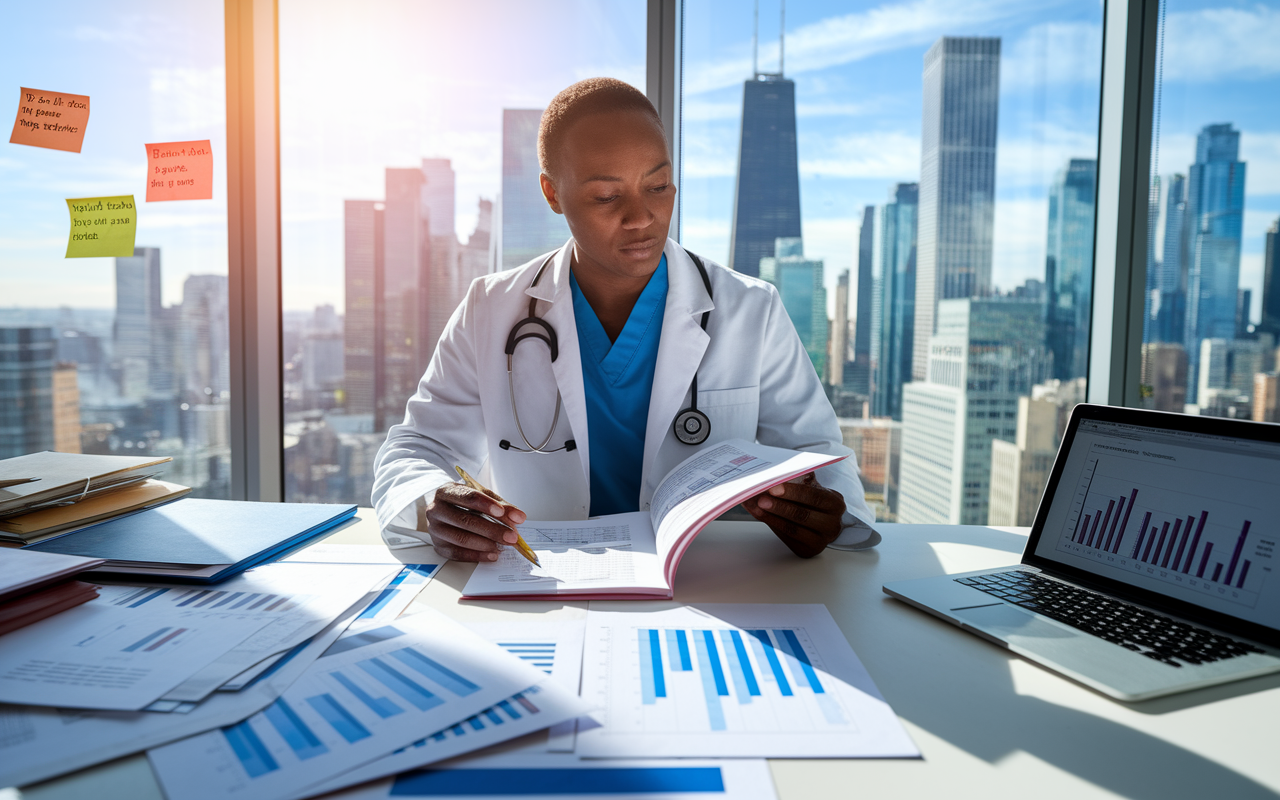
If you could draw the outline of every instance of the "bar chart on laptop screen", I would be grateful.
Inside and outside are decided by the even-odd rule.
[[[1240,462],[1225,470],[1213,454],[1180,449],[1157,453],[1136,447],[1132,450],[1092,445],[1072,500],[1072,506],[1056,547],[1061,551],[1089,558],[1111,567],[1143,575],[1253,608],[1271,575],[1275,542],[1276,500],[1272,481],[1254,480],[1240,473]],[[1273,463],[1260,468],[1277,469]]]

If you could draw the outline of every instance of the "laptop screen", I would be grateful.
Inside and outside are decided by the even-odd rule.
[[[1274,573],[1280,522],[1280,428],[1159,413],[1081,406],[1074,413],[1029,544],[1030,564],[1040,559],[1275,630],[1280,629],[1280,577]],[[1250,436],[1221,435],[1223,429]]]

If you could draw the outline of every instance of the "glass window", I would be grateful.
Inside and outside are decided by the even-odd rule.
[[[683,243],[696,253],[776,284],[862,466],[864,487],[880,519],[905,522],[1030,525],[1067,413],[1084,398],[1091,292],[1103,6],[1091,0],[1039,4],[956,2],[938,8],[863,2],[778,1],[685,0],[683,21],[681,227]]]
[[[213,0],[173,4],[150,0],[125,0],[107,5],[84,2],[11,6],[0,29],[0,72],[9,78],[2,91],[4,114],[12,115],[35,100],[19,101],[19,89],[89,96],[89,113],[80,153],[9,143],[0,144],[0,262],[3,266],[5,295],[0,301],[0,458],[42,450],[174,457],[165,479],[193,487],[195,496],[226,497],[230,493],[225,106],[223,3]],[[67,199],[131,196],[136,216],[135,249],[119,257],[65,258],[72,230]],[[147,202],[148,186],[155,178],[145,145],[208,140],[212,155],[212,199]]]
[[[1280,106],[1258,98],[1280,96],[1280,63],[1274,42],[1280,31],[1280,2],[1221,3],[1163,0],[1160,8],[1148,221],[1148,251],[1141,375],[1143,405],[1160,410],[1277,422],[1277,342],[1280,338]]]
[[[280,38],[285,494],[287,501],[369,502],[374,458],[389,426],[400,421],[446,322],[474,277],[516,266],[565,243],[569,230],[540,197],[535,137],[542,108],[563,88],[585,77],[612,76],[644,89],[646,3],[569,0],[542,3],[411,1],[370,4],[280,0]]]

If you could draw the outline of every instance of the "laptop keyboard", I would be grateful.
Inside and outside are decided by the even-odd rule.
[[[959,582],[1174,667],[1182,667],[1183,663],[1202,664],[1264,651],[1254,646],[1091,592],[1020,570],[955,579]]]

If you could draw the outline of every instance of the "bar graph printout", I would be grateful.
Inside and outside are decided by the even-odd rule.
[[[584,757],[914,757],[920,755],[823,605],[703,605],[642,612],[599,611],[608,604],[592,603],[584,646],[583,699],[604,709],[601,727],[580,731],[577,753]]]
[[[573,756],[542,756],[504,756],[480,759],[462,758],[327,796],[325,800],[383,800],[423,798],[434,800],[468,800],[478,797],[528,798],[532,800],[776,800],[777,796],[767,762],[761,759],[703,760],[578,760]]]
[[[22,786],[245,720],[270,704],[290,686],[346,631],[353,618],[373,602],[383,586],[377,585],[303,646],[292,649],[268,670],[237,692],[216,693],[186,713],[95,711],[74,712],[62,709],[23,705],[0,705],[0,749],[0,786]]]
[[[434,611],[427,610],[379,627],[363,628],[338,640],[276,702],[243,722],[152,750],[148,757],[168,797],[280,798],[294,794],[414,742],[426,731],[440,731],[545,680],[545,674]]]
[[[589,709],[578,697],[585,620],[537,620],[529,622],[494,622],[467,625],[474,632],[545,673],[550,679],[520,692],[471,717],[418,740],[390,754],[306,790],[318,794],[393,775],[501,743],[516,756],[552,752],[573,752],[575,719]],[[547,737],[533,735],[550,727]]]
[[[1151,434],[1144,438],[1129,426],[1122,436],[1105,436],[1082,425],[1057,491],[1071,502],[1053,504],[1040,547],[1048,540],[1059,554],[1089,570],[1274,627],[1280,624],[1279,595],[1271,573],[1280,517],[1280,458],[1266,458],[1261,451],[1231,453],[1229,443],[1210,448],[1194,438],[1183,444]]]

